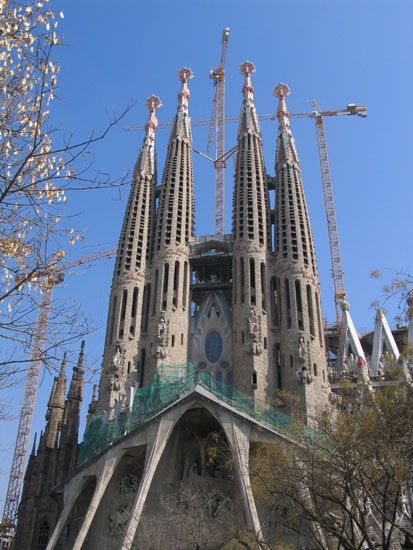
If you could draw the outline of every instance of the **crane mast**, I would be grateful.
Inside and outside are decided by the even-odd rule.
[[[348,105],[346,109],[341,109],[325,111],[321,111],[316,100],[312,100],[312,105],[315,111],[310,115],[314,118],[315,124],[320,165],[325,207],[328,229],[330,253],[334,291],[334,299],[336,319],[336,323],[338,328],[341,318],[341,302],[346,299],[346,294],[339,240],[330,167],[329,165],[328,152],[323,117],[327,116],[354,115],[366,117],[366,108],[363,106],[357,106],[353,104]]]
[[[26,377],[24,393],[20,414],[15,446],[8,486],[0,529],[3,533],[12,538],[17,516],[21,490],[24,477],[24,469],[27,455],[39,381],[40,370],[46,341],[48,323],[55,286],[63,281],[65,271],[71,268],[89,263],[104,257],[109,257],[116,253],[118,249],[115,248],[96,253],[61,265],[57,265],[53,272],[46,271],[37,275],[39,278],[44,277],[38,310],[38,316],[34,326],[29,365]]]
[[[224,203],[225,169],[226,166],[225,153],[225,68],[224,70],[230,31],[227,27],[223,30],[221,42],[221,53],[219,67],[215,69],[210,69],[210,79],[214,80],[215,92],[213,103],[213,110],[210,122],[207,149],[208,151],[213,140],[213,136],[215,132],[215,159],[214,163],[215,171],[215,234],[224,234]]]

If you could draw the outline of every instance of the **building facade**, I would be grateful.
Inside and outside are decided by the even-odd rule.
[[[276,85],[278,131],[275,137],[275,178],[268,177],[264,162],[262,138],[255,103],[252,77],[255,67],[249,60],[241,65],[243,84],[234,178],[232,233],[227,235],[194,236],[193,148],[189,108],[191,71],[186,67],[179,71],[178,107],[172,125],[161,184],[157,182],[155,146],[159,97],[148,98],[149,119],[136,165],[120,237],[110,296],[104,355],[98,396],[94,396],[77,467],[77,433],[81,388],[81,360],[74,375],[68,399],[64,401],[64,368],[55,382],[48,408],[48,423],[37,452],[29,460],[17,531],[18,548],[165,548],[155,527],[172,495],[181,500],[185,491],[197,487],[198,495],[215,494],[216,510],[205,513],[212,532],[220,532],[216,509],[228,515],[239,509],[247,525],[258,536],[269,529],[256,505],[248,474],[248,458],[257,442],[286,437],[279,428],[288,411],[276,412],[273,404],[282,389],[297,397],[305,423],[311,426],[329,407],[330,386],[328,380],[321,302],[314,245],[296,146],[292,134],[286,100],[290,89],[284,84]],[[212,467],[207,460],[210,433],[218,433],[234,458],[234,470],[229,473],[219,461]],[[55,493],[58,505],[44,504],[40,504]],[[276,207],[271,210],[269,194],[276,193]]]

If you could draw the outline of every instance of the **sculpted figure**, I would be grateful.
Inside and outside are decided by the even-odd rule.
[[[166,322],[164,316],[162,316],[159,321],[158,326],[158,338],[163,341],[166,335]]]

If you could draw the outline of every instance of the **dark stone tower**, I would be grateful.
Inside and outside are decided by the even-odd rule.
[[[36,454],[36,436],[26,471],[19,510],[14,547],[23,550],[44,550],[58,519],[63,506],[63,497],[60,487],[67,478],[74,474],[76,466],[78,453],[78,435],[83,386],[83,356],[84,344],[83,341],[77,365],[73,369],[72,378],[68,395],[65,402],[65,379],[66,353],[63,359],[59,375],[54,381],[46,415],[47,424],[44,433],[40,438],[39,445]]]

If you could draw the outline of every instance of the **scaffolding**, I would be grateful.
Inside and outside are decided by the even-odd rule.
[[[268,428],[289,433],[296,432],[294,419],[283,412],[277,410],[273,404],[259,400],[235,389],[230,385],[216,381],[210,373],[201,371],[191,363],[179,365],[164,365],[154,373],[153,382],[147,386],[136,389],[133,402],[131,408],[121,412],[112,419],[108,419],[106,414],[92,416],[89,421],[80,447],[79,460],[80,467],[98,456],[115,443],[136,430],[154,416],[178,400],[188,395],[198,386],[207,390],[221,401],[252,418]],[[306,436],[311,436],[314,432],[304,425],[302,433]]]

